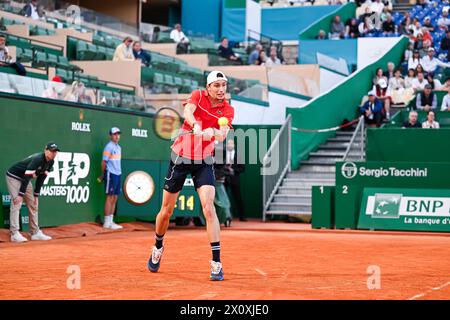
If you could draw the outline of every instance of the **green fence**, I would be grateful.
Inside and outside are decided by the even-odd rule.
[[[354,2],[350,2],[338,8],[338,9],[327,15],[311,25],[300,32],[299,37],[300,40],[313,39],[318,35],[320,30],[324,30],[327,34],[330,30],[330,27],[334,17],[338,14],[341,18],[341,20],[344,24],[347,19],[355,17],[356,6]]]
[[[334,89],[312,100],[307,104],[301,108],[287,108],[287,113],[292,115],[292,127],[308,129],[317,129],[334,127],[340,125],[344,119],[352,120],[358,116],[358,107],[362,98],[372,88],[372,78],[377,68],[380,67],[386,68],[387,62],[391,61],[398,65],[402,58],[408,41],[407,37],[401,37],[396,45],[387,53],[378,60],[355,73]],[[293,168],[298,168],[300,161],[306,159],[309,153],[315,150],[319,145],[323,143],[329,138],[333,136],[334,132],[314,133],[292,131],[292,159],[291,164]]]

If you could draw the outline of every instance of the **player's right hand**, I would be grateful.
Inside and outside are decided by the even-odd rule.
[[[193,134],[196,135],[202,135],[203,133],[201,128],[199,124],[195,123],[193,127]]]

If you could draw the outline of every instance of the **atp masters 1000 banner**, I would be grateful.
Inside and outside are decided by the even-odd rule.
[[[408,230],[419,231],[450,231],[450,190],[438,189],[411,189],[389,188],[364,188],[362,202],[358,224],[358,228],[365,229]]]

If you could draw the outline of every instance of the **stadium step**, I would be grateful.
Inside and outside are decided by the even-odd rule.
[[[266,213],[268,215],[286,215],[310,217],[311,213],[312,199],[312,186],[331,186],[335,185],[335,165],[337,161],[342,161],[344,155],[349,145],[353,131],[341,131],[336,133],[336,137],[330,138],[315,151],[310,153],[308,160],[301,161],[299,169],[287,173],[277,190],[272,200]],[[361,156],[359,148],[361,147],[361,137],[357,137],[351,150],[348,155],[347,160],[360,160]]]

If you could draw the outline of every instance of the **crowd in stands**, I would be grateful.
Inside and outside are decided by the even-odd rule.
[[[142,49],[142,45],[140,41],[135,41],[130,37],[126,37],[121,44],[116,47],[114,55],[113,61],[132,61],[139,60],[143,66],[149,66],[151,62],[151,57],[150,53]]]

